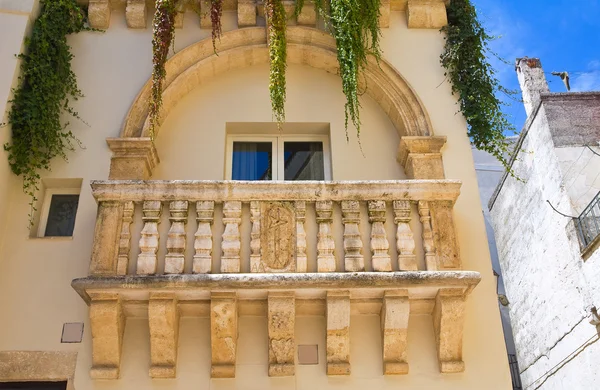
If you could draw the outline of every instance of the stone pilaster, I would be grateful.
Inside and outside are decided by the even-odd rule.
[[[431,218],[431,222],[435,246],[438,258],[438,268],[441,270],[458,270],[462,267],[459,248],[453,216],[453,202],[449,201],[432,201],[427,203],[429,203]]]
[[[251,201],[250,204],[251,222],[252,226],[250,235],[251,235],[250,247],[251,251],[250,258],[250,266],[251,272],[264,272],[264,267],[262,267],[261,256],[261,205],[259,201]]]
[[[435,306],[432,314],[440,372],[445,373],[451,373],[464,372],[465,366],[462,357],[463,336],[465,305],[464,289],[458,289],[448,288],[446,289],[440,289],[436,297]]]
[[[107,143],[113,154],[111,161],[109,176],[109,180],[148,180],[152,175],[153,170],[159,161],[157,152],[152,141],[148,138],[135,138],[107,138]]]
[[[150,333],[150,346],[151,366],[149,372],[150,377],[155,378],[175,378],[176,374],[177,353],[179,325],[179,314],[176,296],[172,293],[167,293],[155,292],[150,294],[148,306],[148,313]]]
[[[408,178],[413,179],[445,179],[441,150],[446,141],[446,137],[442,136],[405,136],[401,138],[397,159],[403,167]]]
[[[294,204],[295,213],[296,217],[296,272],[307,272],[308,268],[306,251],[307,247],[305,227],[306,209],[306,201],[296,201]]]
[[[94,239],[90,264],[90,275],[115,275],[117,272],[117,267],[120,233],[122,228],[123,208],[123,204],[119,202],[104,201],[99,203],[94,234]]]
[[[383,343],[383,370],[385,375],[390,375],[407,374],[409,370],[407,359],[407,340],[408,324],[410,308],[409,299],[407,290],[391,290],[385,292],[381,312],[381,322]]]
[[[107,29],[110,24],[111,9],[111,5],[109,0],[89,0],[88,7],[88,19],[90,27],[98,29]]]
[[[108,293],[90,292],[90,307],[89,312],[92,337],[92,367],[90,371],[91,378],[96,379],[118,379],[120,374],[120,368],[123,334],[125,323],[125,318],[123,314],[120,298],[117,293]]]
[[[187,222],[188,212],[188,201],[172,201],[170,204],[170,216],[171,224],[166,244],[167,248],[167,253],[165,259],[165,274],[182,274],[184,270],[184,260],[186,244],[186,231],[185,227]]]
[[[136,29],[146,29],[147,10],[146,1],[144,0],[127,0],[126,10],[125,13],[127,25],[129,28]]]
[[[408,26],[409,28],[428,29],[439,29],[447,25],[448,21],[446,11],[445,0],[408,0],[406,11]]]
[[[268,325],[269,347],[269,376],[293,376],[295,372],[295,301],[294,292],[269,292],[268,299]]]
[[[368,201],[368,208],[369,220],[371,223],[371,242],[372,262],[373,270],[376,271],[387,272],[392,271],[391,260],[389,253],[389,243],[387,239],[387,234],[384,225],[386,218],[386,205],[385,201]]]
[[[350,365],[350,295],[349,291],[327,291],[326,316],[327,327],[326,338],[327,375],[349,375],[351,370]]]
[[[211,328],[211,378],[235,378],[235,373],[236,355],[238,331],[238,321],[237,300],[235,292],[211,292],[211,310],[210,314]]]

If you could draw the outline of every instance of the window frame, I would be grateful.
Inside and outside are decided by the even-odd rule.
[[[225,180],[232,180],[233,146],[233,142],[271,142],[273,159],[271,168],[273,173],[271,181],[284,181],[285,174],[284,147],[284,142],[322,142],[323,146],[323,155],[324,181],[332,181],[331,157],[329,136],[320,134],[307,134],[263,135],[247,135],[228,134],[226,141],[225,175]]]
[[[71,238],[74,236],[75,228],[71,236],[46,236],[45,233],[47,225],[52,198],[53,195],[79,195],[79,200],[81,200],[80,188],[64,188],[58,187],[56,188],[47,188],[44,192],[44,198],[42,204],[38,229],[37,234],[37,238]],[[76,219],[77,211],[75,214],[75,221]],[[79,210],[79,206],[78,204],[77,210]]]

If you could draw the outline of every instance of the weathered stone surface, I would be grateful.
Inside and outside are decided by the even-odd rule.
[[[90,371],[90,376],[94,379],[118,379],[120,374],[121,353],[125,318],[122,311],[121,301],[118,294],[94,292],[89,294],[90,298],[90,307],[89,312],[92,337],[92,367]]]
[[[422,224],[422,232],[423,246],[425,253],[425,257],[426,267],[428,271],[433,271],[438,270],[438,259],[435,246],[434,235],[431,222],[431,218],[429,206],[429,202],[419,201],[418,204],[418,211],[420,216],[420,220]]]
[[[224,202],[223,209],[223,222],[225,226],[221,246],[223,254],[221,257],[221,273],[233,273],[240,272],[240,252],[241,246],[239,226],[241,223],[241,202],[237,201]]]
[[[126,10],[125,13],[127,25],[129,28],[138,29],[146,29],[147,12],[146,1],[144,0],[127,0]]]
[[[134,203],[130,201],[123,203],[123,214],[119,242],[117,266],[117,275],[126,275],[128,269],[131,244],[131,224],[133,220],[134,208]]]
[[[171,226],[168,233],[167,244],[167,253],[165,259],[165,274],[181,274],[184,270],[184,262],[186,243],[186,231],[185,227],[187,222],[188,212],[188,201],[173,201],[169,203]]]
[[[212,378],[231,378],[235,377],[236,352],[237,347],[238,327],[238,323],[237,300],[235,292],[213,292],[211,295],[211,354],[212,358],[211,375]]]
[[[304,227],[306,215],[306,202],[302,201],[295,201],[294,205],[296,220],[296,272],[307,272],[308,267],[306,250],[307,246],[306,237],[305,227]]]
[[[408,295],[408,290],[387,290],[384,295],[381,313],[381,323],[383,342],[383,370],[385,375],[389,375],[408,374],[409,369],[407,359],[407,344],[408,324],[410,312],[410,307]]]
[[[175,378],[176,374],[177,354],[179,327],[179,312],[175,295],[171,293],[154,292],[150,294],[148,306],[148,313],[150,333],[150,348],[151,366],[149,372],[150,377],[155,378]]]
[[[452,211],[452,204],[449,202],[429,202],[434,242],[438,258],[438,265],[439,269],[461,269],[461,263],[458,243]]]
[[[90,27],[100,29],[107,29],[110,24],[111,6],[109,0],[89,0],[88,7],[88,19]]]
[[[441,150],[446,141],[446,136],[417,137],[413,136],[403,136],[400,142],[397,159],[404,168],[407,177],[415,179],[445,179]]]
[[[198,201],[196,204],[196,208],[198,227],[195,236],[194,246],[195,252],[193,259],[193,273],[210,273],[212,268],[212,245],[213,247],[211,224],[212,226],[214,215],[214,201]]]
[[[294,292],[270,292],[268,296],[268,324],[269,346],[269,376],[293,376],[295,372],[295,301]]]
[[[332,220],[333,206],[332,201],[318,201],[316,204],[317,221],[319,229],[318,233],[317,252],[317,264],[318,272],[336,272],[336,262],[334,254],[335,246],[331,228]]]
[[[139,243],[140,252],[137,259],[137,264],[136,273],[139,275],[149,275],[156,274],[158,262],[157,255],[159,240],[158,224],[160,223],[160,219],[162,207],[161,201],[155,200],[152,200],[143,202],[143,216],[144,226],[141,233],[141,237]]]
[[[385,201],[369,201],[368,206],[369,220],[371,223],[371,237],[372,265],[374,271],[387,272],[392,271],[391,260],[389,253],[389,244],[384,225],[386,218],[386,205]]]
[[[262,250],[262,256],[258,272],[295,272],[295,260],[294,262],[296,247],[295,249],[296,241],[295,232],[297,228],[293,209],[288,203],[278,202],[262,202],[261,217],[260,246]]]
[[[396,235],[398,255],[398,265],[400,270],[407,271],[414,271],[418,270],[416,258],[414,251],[416,247],[413,234],[409,224],[411,219],[411,206],[409,201],[403,200],[393,201],[394,217],[394,221],[397,225],[397,230]]]
[[[550,92],[540,60],[536,58],[517,58],[515,65],[520,86],[521,86],[524,106],[528,117],[532,114],[539,104],[541,98],[541,94]]]
[[[239,0],[237,8],[238,26],[239,28],[246,27],[256,26],[257,12],[256,2],[253,0]]]
[[[444,0],[408,0],[406,11],[407,19],[409,28],[436,29],[440,29],[448,24],[445,2]]]
[[[440,372],[445,373],[451,373],[464,372],[465,366],[462,357],[462,351],[465,304],[464,291],[461,289],[440,289],[437,296],[433,314],[433,322],[439,361]]]
[[[159,161],[157,152],[152,141],[148,138],[107,138],[107,143],[113,154],[111,161],[109,176],[109,180],[148,180],[152,175],[152,171]]]
[[[350,309],[350,295],[349,291],[327,291],[327,307],[326,311],[327,329],[326,335],[327,375],[350,375]]]
[[[94,240],[90,265],[90,275],[113,275],[117,273],[117,260],[121,226],[123,214],[123,204],[119,202],[112,202],[100,202],[96,219],[96,224],[94,234]]]
[[[317,14],[314,1],[305,1],[304,5],[301,11],[297,17],[297,21],[298,25],[311,26],[315,26],[317,19]]]
[[[360,205],[358,201],[343,201],[341,204],[344,229],[344,235],[345,265],[345,271],[350,272],[364,271],[365,267],[362,252],[363,243],[360,234],[359,226],[360,220]]]
[[[71,351],[58,352],[56,351],[0,351],[0,382],[33,381],[55,381],[72,380],[75,373],[77,358],[77,352]]]
[[[391,1],[392,0],[381,0],[380,6],[380,10],[379,23],[380,28],[388,28],[390,24]]]

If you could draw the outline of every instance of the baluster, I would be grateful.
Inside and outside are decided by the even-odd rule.
[[[372,224],[371,229],[371,241],[372,261],[373,271],[383,271],[387,272],[392,270],[390,256],[388,252],[389,248],[389,244],[384,226],[386,218],[386,206],[385,201],[369,201],[368,206],[369,220]]]
[[[222,245],[221,245],[223,254],[221,258],[221,273],[235,273],[240,272],[240,251],[241,247],[239,226],[241,222],[241,201],[229,201],[223,203],[223,222],[225,225],[225,229],[223,235]]]
[[[214,212],[214,201],[198,201],[196,204],[196,208],[198,227],[196,232],[194,245],[195,253],[193,259],[193,273],[210,273],[212,268],[212,248],[213,244],[211,226],[213,222]]]
[[[123,203],[123,214],[119,244],[117,267],[117,275],[126,275],[128,267],[131,242],[131,233],[130,226],[133,220],[134,208],[134,204],[131,200]]]
[[[418,270],[416,259],[414,252],[415,248],[415,244],[414,237],[409,224],[411,219],[410,201],[406,200],[397,200],[393,202],[394,216],[394,221],[397,225],[396,237],[397,241],[398,261],[399,269],[405,271],[414,271]]]
[[[316,217],[319,227],[317,249],[317,260],[318,272],[336,272],[336,263],[334,255],[334,251],[335,245],[331,230],[333,207],[332,201],[318,201],[316,204]]]
[[[360,219],[359,201],[342,201],[341,205],[344,228],[344,233],[345,267],[345,271],[352,272],[364,271],[364,258],[362,254],[362,250],[363,244],[361,239],[359,227]]]
[[[431,224],[431,218],[430,213],[429,206],[428,202],[424,201],[418,201],[418,211],[420,216],[420,220],[422,224],[422,230],[423,244],[425,255],[426,269],[429,271],[434,271],[438,269],[437,264],[437,257],[435,251],[435,247],[433,237],[433,232]]]
[[[186,240],[186,231],[185,226],[187,222],[188,212],[188,201],[172,201],[169,206],[170,210],[170,218],[171,224],[167,240],[167,253],[165,259],[165,274],[180,274],[184,272],[184,267]]]
[[[260,238],[261,232],[261,212],[260,208],[261,206],[259,201],[251,201],[250,203],[251,221],[252,225],[251,234],[251,239],[250,246],[251,250],[250,261],[251,272],[264,272],[261,262],[261,242]]]
[[[296,272],[306,273],[308,269],[307,262],[306,248],[307,248],[306,236],[305,227],[306,205],[306,201],[295,201],[296,227]]]
[[[141,232],[141,237],[139,242],[140,252],[137,261],[137,274],[142,275],[147,275],[156,274],[157,270],[157,255],[159,240],[158,224],[160,223],[160,218],[162,206],[161,201],[143,201],[143,216],[144,226]]]

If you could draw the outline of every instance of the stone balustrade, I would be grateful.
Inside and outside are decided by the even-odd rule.
[[[409,365],[406,350],[408,319],[411,314],[432,314],[441,372],[464,371],[462,356],[462,329],[465,299],[480,280],[478,272],[462,271],[452,212],[453,205],[459,194],[460,182],[449,180],[407,180],[399,181],[314,182],[150,181],[92,181],[92,192],[99,205],[89,275],[73,281],[73,287],[89,305],[93,342],[92,377],[108,379],[119,377],[123,331],[126,318],[143,312],[149,321],[151,354],[150,375],[155,378],[174,377],[176,373],[179,316],[184,315],[204,315],[210,317],[212,358],[211,375],[216,378],[235,377],[238,317],[246,306],[261,302],[268,324],[270,377],[295,375],[294,318],[299,315],[321,313],[327,318],[327,375],[350,375],[350,311],[382,315],[383,374],[407,374]]]

